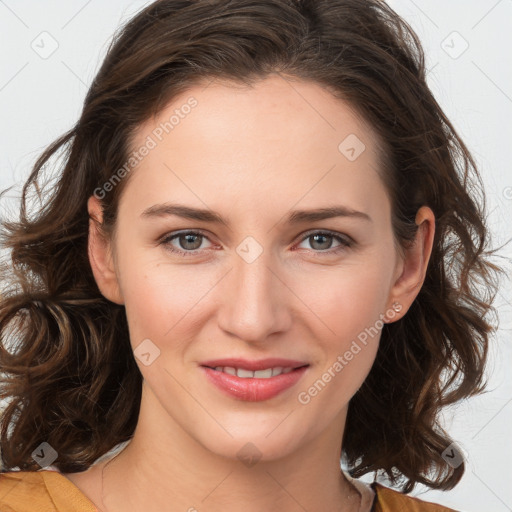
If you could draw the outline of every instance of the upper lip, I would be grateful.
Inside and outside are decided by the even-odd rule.
[[[269,368],[283,367],[284,368],[297,368],[308,365],[307,362],[288,359],[278,358],[268,358],[260,360],[252,361],[240,358],[227,358],[223,359],[218,359],[205,361],[201,363],[201,366],[205,366],[213,368],[220,367],[230,367],[244,369],[253,371],[262,370]]]

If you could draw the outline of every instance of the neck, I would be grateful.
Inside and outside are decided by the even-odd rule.
[[[339,461],[344,424],[335,421],[331,430],[322,433],[307,443],[300,443],[300,450],[293,451],[283,457],[265,460],[254,444],[244,442],[234,458],[224,457],[207,450],[176,424],[171,423],[170,428],[158,428],[159,424],[149,411],[155,411],[157,400],[145,386],[137,427],[132,440],[117,456],[101,464],[102,482],[100,512],[132,512],[143,510],[147,512],[178,511],[194,512],[206,509],[210,512],[229,512],[242,509],[248,512],[273,511],[286,512],[312,510],[351,512],[359,509],[360,495],[342,474]]]

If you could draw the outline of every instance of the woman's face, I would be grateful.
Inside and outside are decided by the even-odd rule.
[[[125,304],[134,356],[145,380],[143,400],[152,405],[144,410],[162,433],[179,434],[214,453],[233,458],[249,448],[268,460],[283,456],[307,444],[326,437],[340,442],[348,403],[367,376],[376,356],[383,316],[399,318],[390,307],[396,298],[393,287],[404,266],[395,251],[388,196],[378,174],[379,162],[374,135],[345,103],[332,97],[320,85],[273,76],[250,88],[217,83],[190,89],[139,130],[132,149],[141,157],[121,197],[115,243],[115,293],[103,282],[100,287],[109,298]],[[206,363],[227,358],[242,360],[221,365],[243,367],[270,357],[288,361],[262,363],[266,367],[291,367],[292,371],[263,380],[271,371],[259,374],[252,380],[205,368]],[[190,217],[170,214],[177,205],[194,213]],[[336,216],[310,213],[326,209],[337,209]]]

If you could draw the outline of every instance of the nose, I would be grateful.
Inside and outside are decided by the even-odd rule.
[[[219,306],[218,317],[219,327],[229,334],[252,344],[264,342],[270,335],[285,331],[290,328],[292,315],[290,309],[290,300],[294,295],[286,285],[285,280],[272,258],[270,251],[264,251],[252,261],[237,254],[234,255],[232,268],[223,280],[218,294]]]

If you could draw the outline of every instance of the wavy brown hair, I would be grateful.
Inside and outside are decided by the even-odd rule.
[[[42,153],[23,187],[19,221],[3,221],[1,237],[12,258],[2,266],[3,295],[0,304],[0,398],[7,400],[1,418],[0,444],[3,469],[40,470],[30,453],[42,442],[47,442],[59,453],[54,465],[62,472],[80,472],[121,442],[131,439],[138,419],[142,379],[130,346],[125,309],[101,296],[88,261],[88,198],[110,180],[129,158],[134,130],[192,85],[217,78],[250,85],[272,73],[318,83],[351,106],[377,131],[385,155],[381,172],[392,202],[392,220],[397,247],[405,248],[416,234],[415,214],[422,205],[430,206],[436,217],[434,245],[424,285],[405,317],[383,327],[377,358],[368,377],[350,402],[342,449],[349,473],[354,477],[381,470],[396,484],[405,480],[403,491],[409,493],[418,482],[437,489],[452,489],[464,474],[464,463],[454,469],[441,455],[452,440],[438,423],[440,409],[484,390],[484,369],[493,326],[489,321],[500,268],[491,262],[482,183],[473,158],[429,90],[421,45],[413,30],[382,0],[160,0],[146,7],[118,31],[89,90],[78,123]],[[105,236],[113,234],[119,199],[130,175],[102,197]],[[51,180],[45,172],[58,160],[60,172]],[[27,205],[40,201],[30,214]]]

